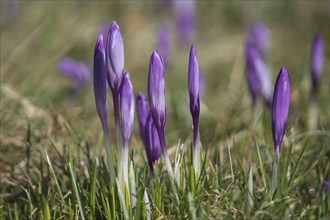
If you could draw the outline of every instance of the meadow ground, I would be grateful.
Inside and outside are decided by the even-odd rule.
[[[207,219],[247,218],[252,219],[286,219],[291,218],[330,219],[330,190],[322,186],[324,180],[330,181],[330,158],[329,41],[329,1],[256,1],[216,1],[196,2],[197,29],[194,41],[201,71],[205,72],[206,83],[205,94],[201,99],[200,129],[203,159],[203,171],[199,181],[193,180],[190,161],[192,133],[189,107],[187,75],[190,44],[180,43],[171,6],[151,1],[98,2],[80,1],[22,1],[8,9],[7,1],[1,1],[1,50],[0,123],[0,218],[5,219],[90,219],[121,218],[126,215],[142,219],[148,216],[143,193],[146,187],[152,219]],[[130,72],[135,94],[139,91],[147,93],[147,80],[150,56],[156,45],[156,30],[162,24],[167,24],[172,35],[170,65],[166,67],[166,97],[167,113],[166,136],[169,155],[179,180],[175,188],[169,178],[161,158],[155,165],[155,176],[151,184],[147,181],[149,169],[136,119],[130,146],[130,152],[137,190],[137,204],[125,213],[121,208],[117,191],[110,187],[109,180],[104,161],[105,153],[101,123],[96,113],[92,82],[77,94],[73,94],[70,81],[59,74],[57,63],[64,55],[87,62],[92,68],[95,43],[100,32],[101,26],[109,26],[115,19],[121,28],[125,45],[125,70]],[[271,190],[271,179],[274,150],[271,127],[271,115],[269,109],[261,104],[258,108],[259,113],[254,113],[245,75],[244,41],[249,25],[257,20],[264,22],[269,28],[271,35],[271,49],[266,59],[273,84],[281,67],[285,66],[290,74],[292,87],[289,117],[280,156],[281,180],[276,192]],[[312,40],[317,31],[322,32],[325,44],[325,58],[320,90],[317,98],[318,116],[316,129],[309,129],[310,60]],[[248,172],[251,166],[253,176],[253,208],[247,207],[248,187]],[[114,143],[115,131],[112,99],[109,91],[109,121],[111,142]]]

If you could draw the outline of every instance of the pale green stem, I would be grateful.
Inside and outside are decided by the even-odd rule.
[[[279,146],[277,146],[275,147],[274,156],[274,160],[273,171],[272,184],[274,192],[275,190],[278,186],[279,176],[280,178],[280,172],[279,161],[280,157],[279,152]]]
[[[252,165],[251,163],[248,175],[248,209],[250,210],[252,209],[254,204],[253,199],[253,176]]]

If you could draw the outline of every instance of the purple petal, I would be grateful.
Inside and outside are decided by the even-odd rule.
[[[155,126],[159,129],[165,127],[166,119],[165,93],[164,67],[162,59],[158,52],[155,50],[152,54],[150,60],[148,80],[148,93],[150,109],[153,119]]]
[[[159,159],[161,151],[161,147],[157,130],[155,126],[154,125],[151,114],[149,114],[145,126],[145,148],[147,156],[149,163],[153,164],[155,161]]]
[[[103,126],[107,126],[108,116],[107,94],[107,84],[106,75],[105,58],[105,54],[103,44],[103,37],[101,34],[98,39],[95,47],[94,60],[94,77],[93,81],[94,87],[94,92],[96,107],[97,112],[100,118],[103,125]]]
[[[145,125],[147,118],[149,114],[149,110],[148,103],[145,96],[142,92],[139,92],[136,99],[137,99],[137,110],[139,122],[140,134],[142,140],[145,145]]]
[[[199,116],[200,107],[199,92],[199,70],[197,57],[195,48],[194,43],[191,47],[189,59],[188,76],[188,84],[190,103],[190,107],[191,113],[197,117]]]
[[[128,147],[132,134],[134,126],[134,94],[133,87],[131,83],[130,78],[128,73],[125,73],[122,84],[120,96],[120,110],[122,138],[123,138],[125,148],[126,147]]]
[[[314,90],[315,89],[317,88],[321,77],[324,59],[324,42],[321,33],[317,33],[314,39],[312,51],[311,65],[312,81]]]
[[[327,189],[329,189],[330,187],[330,183],[326,180],[324,180],[322,184],[323,187]]]
[[[114,21],[111,26],[108,33],[107,37],[106,58],[106,63],[108,74],[108,81],[110,88],[114,91],[118,91],[121,85],[122,80],[124,72],[124,47],[122,35],[119,27],[115,21]]]
[[[275,147],[280,149],[286,126],[288,115],[290,103],[290,100],[291,86],[289,74],[286,68],[282,67],[276,80],[273,98],[272,111],[272,127],[273,139]]]
[[[258,51],[261,55],[263,59],[267,54],[269,50],[270,44],[270,38],[268,29],[266,25],[259,21],[260,22],[255,22],[250,28],[250,34],[252,42],[254,46]]]

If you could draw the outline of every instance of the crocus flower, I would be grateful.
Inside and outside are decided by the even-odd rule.
[[[195,36],[197,23],[195,2],[196,1],[193,0],[189,1],[173,1],[175,16],[177,29],[179,34],[179,38],[183,44],[191,44]]]
[[[249,42],[247,42],[246,45],[247,72],[248,76],[248,81],[252,97],[256,97],[260,94],[263,98],[268,106],[271,106],[273,89],[272,88],[271,81],[269,75],[268,69],[264,60],[257,51],[257,50],[253,48]]]
[[[171,44],[170,33],[167,27],[168,26],[163,25],[161,26],[160,26],[157,32],[157,49],[161,55],[164,61],[165,66],[169,65],[170,61],[170,48]]]
[[[106,62],[108,73],[108,82],[110,87],[112,91],[118,91],[121,85],[121,82],[123,78],[124,70],[124,47],[122,35],[119,27],[115,21],[114,21],[111,26],[108,32],[107,40],[106,55]]]
[[[112,152],[110,148],[110,140],[108,132],[108,115],[107,92],[107,84],[106,75],[105,58],[105,54],[103,44],[103,37],[104,36],[100,35],[97,41],[94,54],[94,75],[93,79],[96,108],[98,114],[102,124],[105,139],[107,156],[107,163],[112,184],[114,185],[114,181],[115,176],[114,167],[112,159]]]
[[[148,103],[145,96],[142,92],[139,92],[136,99],[137,106],[137,110],[139,122],[140,135],[142,140],[145,146],[145,125],[149,114],[149,110]]]
[[[122,160],[123,165],[122,170],[123,168],[123,175],[125,183],[128,184],[128,149],[134,126],[134,94],[133,87],[131,83],[130,78],[128,73],[125,73],[123,79],[120,96],[120,101],[121,130],[123,142],[123,146],[124,148],[122,152],[122,158],[119,157],[119,160]],[[121,167],[117,168],[121,170]]]
[[[259,21],[257,22],[256,22],[251,26],[249,31],[250,37],[254,46],[258,51],[263,59],[264,58],[265,58],[268,53],[270,45],[270,39],[269,32],[267,26],[263,23]]]
[[[272,107],[272,131],[275,150],[274,164],[273,177],[273,186],[276,187],[278,182],[279,174],[279,153],[285,130],[288,116],[290,102],[290,98],[291,86],[289,74],[286,68],[282,67],[276,80],[274,91]]]
[[[322,184],[322,185],[325,189],[329,189],[330,187],[330,183],[326,180],[324,180]]]
[[[190,109],[192,117],[193,123],[194,138],[193,139],[193,149],[192,151],[194,160],[193,162],[195,170],[199,175],[200,169],[200,160],[199,155],[200,151],[199,138],[199,118],[200,108],[199,85],[199,70],[197,56],[194,44],[192,44],[190,52],[189,60],[188,75],[188,84],[190,103]]]
[[[156,128],[154,125],[151,114],[149,114],[145,124],[145,147],[146,153],[150,168],[152,176],[154,172],[153,165],[158,159],[159,159],[161,151],[161,147],[160,145],[158,133]]]
[[[74,92],[78,92],[86,86],[90,82],[91,78],[91,72],[90,68],[87,64],[83,62],[79,62],[73,59],[68,57],[65,57],[60,60],[58,64],[58,68],[60,72],[63,76],[68,77],[71,81],[73,85],[72,84]]]
[[[272,113],[272,127],[273,139],[275,148],[279,148],[280,149],[286,126],[288,115],[290,102],[290,98],[291,86],[289,74],[286,68],[282,67],[277,78],[275,85],[273,98]]]
[[[122,35],[119,27],[115,21],[114,21],[109,29],[107,37],[106,57],[107,77],[108,83],[110,88],[112,92],[114,109],[115,120],[116,132],[116,136],[117,150],[120,150],[122,143],[122,138],[120,124],[120,89],[122,82],[124,74],[124,47]]]
[[[174,177],[173,170],[167,154],[166,144],[165,137],[166,112],[165,99],[165,87],[164,70],[164,66],[163,61],[159,53],[155,50],[152,54],[150,60],[148,79],[148,92],[150,112],[155,126],[157,130],[159,136],[159,140],[161,145],[161,149],[164,159],[167,170],[172,178]]]
[[[311,67],[312,87],[312,97],[316,98],[316,93],[318,89],[319,84],[322,72],[324,57],[324,42],[321,33],[317,33],[314,39],[312,50],[311,61]]]

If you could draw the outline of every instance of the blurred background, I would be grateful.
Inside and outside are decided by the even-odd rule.
[[[202,103],[201,118],[201,132],[202,144],[212,146],[226,140],[226,137],[249,129],[253,115],[250,95],[246,81],[244,47],[244,42],[250,26],[257,21],[263,22],[269,28],[270,48],[266,60],[273,85],[281,67],[286,66],[291,76],[292,94],[288,131],[293,129],[299,133],[307,130],[306,120],[310,87],[310,61],[312,42],[316,31],[322,32],[325,43],[325,61],[318,100],[320,129],[330,130],[329,87],[329,1],[156,1],[13,1],[1,0],[1,7],[1,122],[1,162],[8,166],[15,163],[25,156],[25,147],[27,142],[41,149],[51,145],[49,140],[59,148],[69,144],[72,138],[102,145],[101,126],[95,107],[92,83],[92,75],[94,48],[98,35],[106,33],[114,19],[121,28],[125,47],[125,70],[130,72],[135,94],[140,90],[146,94],[149,63],[151,52],[156,48],[166,56],[166,69],[167,139],[169,147],[177,144],[179,139],[184,142],[191,137],[191,119],[189,107],[187,82],[188,60],[191,43],[195,43],[199,62],[199,66],[205,80],[204,94],[201,98]],[[131,144],[132,148],[142,152],[142,143],[139,138],[137,122]],[[114,122],[111,96],[109,91],[109,108],[110,138],[114,139]],[[82,80],[69,75],[65,65],[71,62],[68,66],[77,65],[74,69],[85,74]],[[267,135],[259,134],[265,138],[265,145],[271,147],[270,120]],[[14,160],[11,156],[14,151],[19,152]],[[265,117],[270,117],[269,111],[265,110]],[[164,43],[167,49],[161,48]],[[98,148],[94,153],[99,154]]]

